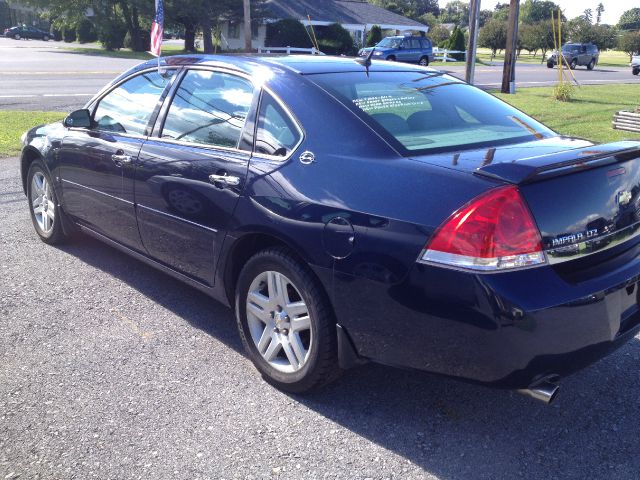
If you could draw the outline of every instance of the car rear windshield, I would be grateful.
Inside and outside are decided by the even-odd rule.
[[[523,142],[553,136],[553,132],[525,114],[481,90],[439,72],[370,72],[363,72],[315,74],[308,77],[326,90],[361,118],[404,155],[409,155],[483,147]]]

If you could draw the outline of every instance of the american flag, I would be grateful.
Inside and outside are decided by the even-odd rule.
[[[154,55],[160,57],[161,52],[163,33],[164,12],[163,5],[163,0],[155,0],[156,15],[154,21],[152,25],[151,32],[150,53]]]

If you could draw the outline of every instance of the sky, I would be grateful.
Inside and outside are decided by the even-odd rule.
[[[602,18],[602,23],[616,25],[623,12],[635,7],[640,7],[640,0],[553,0],[563,9],[565,16],[570,19],[580,15],[588,8],[592,9],[595,18],[595,11],[599,3],[602,2],[605,9]],[[481,0],[481,8],[493,10],[497,3],[509,3],[509,0]],[[449,0],[439,0],[440,7],[444,7]],[[524,1],[525,0],[521,0],[521,5]]]

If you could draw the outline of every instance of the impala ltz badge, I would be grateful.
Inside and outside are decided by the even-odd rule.
[[[627,205],[631,200],[632,196],[632,193],[628,191],[622,191],[618,193],[618,204],[621,206]]]

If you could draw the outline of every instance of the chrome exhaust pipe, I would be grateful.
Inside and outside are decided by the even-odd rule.
[[[549,381],[545,380],[531,386],[527,389],[521,389],[517,391],[524,395],[529,396],[535,399],[543,402],[549,406],[554,400],[559,392],[559,386]]]

